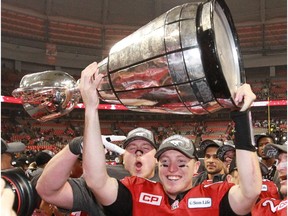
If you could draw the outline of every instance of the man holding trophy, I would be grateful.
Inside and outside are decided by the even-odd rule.
[[[27,75],[22,78],[19,89],[14,90],[13,95],[22,99],[26,111],[34,118],[40,121],[46,121],[64,115],[72,110],[78,102],[81,94],[85,107],[85,127],[83,147],[83,175],[95,198],[104,208],[107,215],[191,215],[199,214],[236,215],[244,215],[250,212],[261,190],[261,174],[252,136],[251,118],[249,108],[256,97],[249,85],[245,84],[245,76],[240,54],[237,36],[231,15],[225,2],[221,0],[213,0],[201,3],[189,3],[173,8],[114,45],[110,51],[109,56],[98,64],[94,62],[82,71],[80,82],[76,82],[69,74],[58,71],[48,71]],[[159,177],[161,182],[157,183],[138,177],[127,177],[120,181],[107,175],[98,112],[100,100],[110,103],[123,105],[130,110],[144,112],[171,113],[189,115],[202,115],[212,113],[224,108],[232,110],[231,117],[236,126],[235,142],[238,168],[240,177],[240,184],[236,186],[225,183],[192,187],[192,177],[197,171],[199,163],[193,143],[185,137],[178,135],[164,139],[155,156],[158,161]]]
[[[126,177],[120,181],[110,177],[107,173],[103,151],[104,151],[101,139],[101,131],[98,113],[99,98],[97,88],[103,77],[99,72],[97,63],[92,63],[82,71],[81,77],[80,88],[81,93],[85,106],[85,124],[83,150],[83,161],[84,177],[87,183],[97,200],[102,204],[107,215],[150,215],[154,214],[161,215],[193,215],[197,214],[238,215],[244,215],[250,212],[258,197],[261,191],[262,182],[258,159],[252,141],[250,112],[247,110],[256,97],[248,84],[242,85],[237,91],[234,99],[237,105],[244,101],[241,111],[231,111],[231,117],[236,124],[235,143],[237,160],[239,175],[239,185],[230,185],[226,182],[209,185],[199,185],[192,188],[192,177],[196,173],[199,166],[196,151],[191,142],[187,138],[177,135],[165,139],[160,146],[155,156],[158,160],[159,177],[161,182],[156,183],[139,177]]]

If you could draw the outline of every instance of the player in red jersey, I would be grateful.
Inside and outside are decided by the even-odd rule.
[[[252,91],[250,85],[245,84],[238,88],[234,98],[235,103],[238,105],[243,102],[241,110],[231,112],[231,117],[235,124],[235,141],[236,155],[240,179],[239,180],[239,185],[231,185],[226,182],[209,185],[199,185],[192,188],[192,178],[199,166],[193,145],[191,141],[186,138],[179,135],[175,135],[164,140],[160,146],[155,156],[158,160],[159,176],[161,183],[156,183],[149,180],[138,177],[127,177],[120,181],[107,175],[103,145],[102,146],[101,134],[98,111],[99,99],[97,89],[102,78],[102,74],[98,74],[97,63],[92,63],[83,70],[81,74],[80,90],[85,106],[85,125],[83,151],[83,167],[85,180],[99,202],[103,205],[105,210],[108,215],[119,215],[123,216],[128,215],[146,216],[151,215],[204,215],[208,214],[213,215],[244,215],[250,212],[260,193],[262,180],[257,156],[255,152],[255,148],[252,144],[251,128],[251,119],[250,112],[246,112],[256,97]]]
[[[228,166],[227,165],[228,170],[226,176],[225,174],[225,178],[229,183],[239,184],[239,177],[238,179],[239,174],[237,168],[235,155],[235,148],[233,146],[229,145],[223,145],[218,149],[217,154],[219,158],[219,159],[223,161],[223,164],[226,160]],[[272,181],[263,178],[262,181],[262,188],[261,193],[259,196],[260,200],[261,198],[272,197],[277,199],[281,197],[280,196],[276,184]],[[263,163],[259,162],[260,168],[263,177],[267,172],[268,174],[268,168]],[[230,156],[229,160],[225,159],[228,156]],[[230,152],[234,152],[232,155]],[[226,152],[231,154],[227,154],[226,156]]]
[[[37,184],[37,190],[41,197],[60,208],[66,214],[71,211],[79,213],[82,210],[81,215],[85,213],[89,215],[98,216],[104,215],[101,207],[86,184],[82,176],[78,178],[69,178],[69,176],[76,156],[78,159],[81,152],[83,137],[80,136],[75,138],[54,157],[50,161],[45,168]],[[129,132],[123,144],[125,151],[123,155],[123,165],[108,165],[107,170],[110,175],[118,179],[122,179],[126,176],[134,175],[156,181],[159,181],[156,164],[157,160],[154,156],[158,147],[154,138],[152,131],[138,127]],[[57,176],[57,181],[55,181],[55,176]]]
[[[280,193],[282,194],[283,198],[284,199],[277,199],[270,197],[259,200],[253,209],[252,214],[254,216],[262,215],[269,216],[277,215],[282,216],[287,216],[287,143],[282,144],[284,145],[274,144],[268,144],[266,145],[264,150],[266,155],[270,157],[274,157],[279,159],[278,160],[277,170],[279,174],[280,182]]]

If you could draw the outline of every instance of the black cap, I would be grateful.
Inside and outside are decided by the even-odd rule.
[[[230,145],[222,145],[224,146],[220,146],[217,151],[217,157],[222,161],[224,161],[224,157],[226,153],[226,152],[231,151],[235,151],[235,147]]]
[[[149,142],[156,150],[159,147],[156,144],[153,133],[149,130],[144,128],[139,127],[135,129],[134,129],[129,132],[123,145],[124,150],[125,149],[129,143],[135,140],[145,140]]]
[[[277,144],[270,143],[265,146],[264,149],[264,155],[270,158],[278,158],[279,154],[283,152],[287,153],[287,142],[285,142],[285,143],[281,145]]]
[[[192,141],[189,139],[180,135],[172,135],[163,141],[160,146],[155,155],[155,159],[156,157],[158,160],[162,153],[163,153],[168,150],[176,150],[182,153],[189,158],[194,158],[198,160],[198,158],[196,152],[195,147]]]
[[[24,143],[20,142],[15,142],[7,143],[2,137],[1,139],[1,154],[6,153],[17,153],[21,152],[25,150],[26,146]]]
[[[201,150],[204,154],[205,153],[207,148],[213,146],[218,147],[218,148],[223,145],[223,142],[218,140],[215,140],[207,139],[203,141],[200,144],[200,152]]]

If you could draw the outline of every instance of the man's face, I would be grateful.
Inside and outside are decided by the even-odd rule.
[[[269,143],[273,143],[273,140],[271,138],[267,137],[265,137],[261,138],[258,142],[258,147],[257,151],[259,156],[264,159],[266,159],[269,157],[265,156],[264,151],[264,147]]]
[[[223,169],[223,162],[217,157],[217,153],[218,147],[212,146],[211,147],[207,147],[206,152],[205,150],[204,164],[208,174],[214,175],[217,174],[221,173],[221,172]]]
[[[178,151],[174,150],[167,150],[160,156],[158,164],[159,170],[159,177],[163,185],[164,189],[171,199],[175,199],[178,194],[192,188],[192,179],[193,175],[197,172],[199,165],[199,161],[196,161],[187,157]]]
[[[230,165],[232,161],[236,154],[237,153],[233,150],[229,150],[231,151],[227,151],[224,155],[224,160],[223,162],[226,167],[227,170],[229,170]]]
[[[280,153],[278,159],[278,161],[277,170],[279,174],[280,184],[280,191],[283,195],[287,196],[287,153]]]
[[[136,176],[146,178],[152,178],[154,175],[157,160],[155,159],[156,150],[148,141],[144,140],[132,140],[127,146],[125,150],[125,152],[123,156],[123,161],[125,169],[129,172],[131,176]]]

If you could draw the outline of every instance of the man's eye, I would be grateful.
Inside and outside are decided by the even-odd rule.
[[[185,167],[185,164],[182,164],[178,166],[181,168]]]
[[[162,164],[163,167],[168,167],[168,165],[166,164]]]

